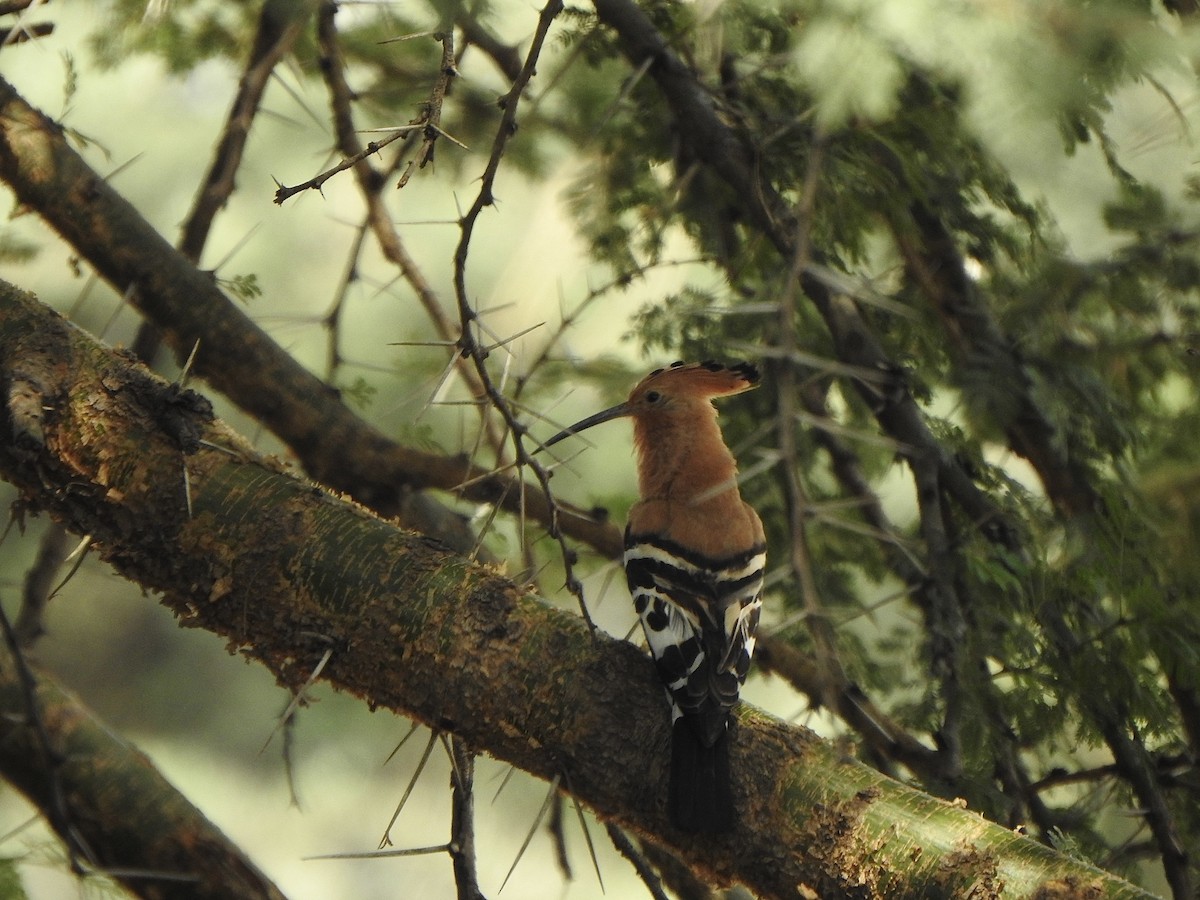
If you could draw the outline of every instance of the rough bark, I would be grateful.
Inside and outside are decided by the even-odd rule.
[[[948,803],[927,797],[838,754],[803,728],[787,725],[745,705],[738,711],[733,756],[739,827],[727,837],[699,839],[672,831],[664,815],[667,721],[649,660],[627,643],[589,632],[579,620],[526,593],[492,569],[471,563],[431,539],[400,529],[261,458],[213,417],[204,398],[162,382],[122,356],[104,349],[28,296],[6,285],[0,288],[0,475],[20,487],[28,505],[43,509],[75,531],[90,534],[104,558],[125,575],[158,592],[183,622],[227,636],[230,647],[261,660],[284,684],[299,685],[328,647],[335,651],[322,676],[343,690],[461,736],[472,746],[546,779],[564,773],[575,794],[604,817],[659,842],[715,881],[741,881],[765,897],[796,897],[807,887],[823,895],[852,897],[1149,896],[1136,888]]]

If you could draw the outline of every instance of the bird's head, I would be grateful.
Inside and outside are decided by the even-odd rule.
[[[544,442],[546,447],[596,425],[621,417],[631,417],[640,425],[651,426],[679,420],[685,422],[690,417],[713,416],[712,399],[741,393],[755,387],[759,381],[759,372],[752,364],[744,362],[728,366],[712,361],[695,363],[676,362],[650,373],[635,386],[626,401],[583,419]]]

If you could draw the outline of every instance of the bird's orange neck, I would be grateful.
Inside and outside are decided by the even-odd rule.
[[[726,495],[729,501],[741,502],[736,490],[736,462],[723,440],[717,421],[715,408],[706,401],[690,414],[658,417],[652,420],[635,418],[634,431],[639,477],[639,492],[642,500],[660,499],[683,504],[705,504]]]

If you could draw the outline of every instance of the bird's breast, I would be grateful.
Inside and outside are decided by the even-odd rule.
[[[740,498],[735,490],[722,497],[716,497],[697,503],[671,498],[648,498],[635,504],[629,515],[629,534],[646,536],[679,548],[688,555],[714,563],[719,563],[762,547],[764,540],[762,526],[756,514]]]

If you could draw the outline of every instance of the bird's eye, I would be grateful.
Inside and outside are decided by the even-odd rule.
[[[662,395],[656,391],[649,391],[645,396],[645,400],[649,403],[653,404],[658,402],[660,400]]]

